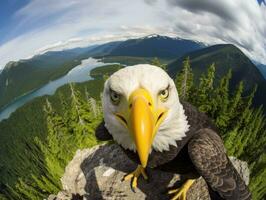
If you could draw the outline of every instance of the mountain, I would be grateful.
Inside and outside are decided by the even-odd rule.
[[[85,56],[87,56],[100,57],[108,55],[123,42],[119,41],[113,41],[115,42],[111,42],[100,45],[94,48],[92,48],[82,54]]]
[[[112,46],[112,48],[108,47],[108,51],[103,52],[101,51],[94,56],[101,58],[105,62],[117,62],[126,65],[132,65],[142,63],[150,63],[153,58],[156,57],[160,59],[160,61],[167,64],[172,61],[186,53],[194,51],[205,47],[205,44],[194,41],[179,38],[167,37],[169,36],[152,35],[135,39],[131,39],[118,43]],[[93,50],[95,53],[95,49],[102,49],[102,45]]]
[[[54,80],[62,76],[76,66],[80,64],[82,60],[89,57],[104,58],[104,61],[109,62],[119,62],[126,64],[147,63],[151,58],[156,57],[169,60],[181,56],[185,53],[202,48],[203,44],[188,40],[184,40],[179,38],[172,38],[164,36],[154,35],[137,39],[132,39],[124,41],[117,41],[81,48],[77,48],[60,51],[53,51],[47,52],[41,55],[37,55],[30,59],[17,61],[18,62],[9,62],[5,67],[0,75],[0,110],[16,98],[40,87],[52,80]]]
[[[266,65],[260,64],[258,64],[256,65],[266,80]]]
[[[165,36],[155,35],[145,37],[136,39],[131,39],[121,43],[109,53],[109,56],[121,56],[144,57],[148,57],[171,58],[176,58],[185,54],[192,51],[203,48],[204,46],[203,44],[191,40],[187,40],[178,38],[173,38]]]
[[[182,63],[185,58],[188,57],[190,58],[191,66],[195,76],[196,82],[199,78],[199,75],[203,72],[207,71],[208,66],[215,62],[217,79],[218,80],[227,73],[230,68],[232,68],[232,78],[230,86],[232,90],[242,79],[245,85],[246,93],[250,92],[256,84],[259,86],[255,95],[254,102],[255,105],[259,105],[263,104],[266,109],[266,81],[260,72],[257,68],[243,52],[232,44],[223,44],[219,45],[216,45],[199,50],[189,53],[181,57],[175,61],[168,65],[168,71],[173,78],[182,67]]]
[[[167,63],[189,52],[206,47],[204,44],[190,40],[157,35],[150,35],[148,36],[135,39],[130,39],[125,41],[115,42],[100,45],[87,53],[94,57],[101,58],[105,62],[116,62],[127,65],[132,65],[140,63],[149,63],[154,57],[158,57],[162,62]]]

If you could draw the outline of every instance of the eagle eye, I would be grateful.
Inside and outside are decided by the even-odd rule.
[[[110,89],[110,98],[113,104],[117,105],[118,104],[119,104],[121,96],[120,94]]]
[[[166,101],[168,99],[169,95],[169,85],[166,89],[162,90],[159,92],[159,96],[162,101]]]

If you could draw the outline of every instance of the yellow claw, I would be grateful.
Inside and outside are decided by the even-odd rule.
[[[174,196],[170,199],[173,200],[186,200],[186,196],[189,189],[192,185],[194,183],[195,179],[188,179],[181,187],[177,189],[173,189],[168,191],[168,194],[174,194]]]
[[[168,194],[172,194],[177,192],[181,189],[171,189],[173,190],[169,190],[168,193]]]
[[[148,177],[145,171],[145,167],[144,169],[141,165],[137,165],[139,166],[136,169],[136,170],[129,174],[124,177],[122,181],[132,180],[132,181],[131,185],[134,190],[137,186],[137,181],[139,176],[142,175],[146,181],[148,178]],[[132,179],[133,177],[133,181]]]

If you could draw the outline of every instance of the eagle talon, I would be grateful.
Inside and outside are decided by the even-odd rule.
[[[186,200],[186,196],[189,189],[192,185],[195,180],[193,179],[188,179],[180,188],[174,189],[168,191],[168,194],[174,194],[174,196],[170,199],[173,200]]]
[[[135,192],[135,188],[137,188],[137,181],[140,175],[142,175],[145,180],[149,179],[148,178],[148,177],[145,171],[145,168],[144,168],[140,165],[139,164],[135,171],[131,172],[133,173],[128,174],[124,177],[122,181],[126,181],[129,180],[133,181],[131,183],[131,187],[134,192]]]

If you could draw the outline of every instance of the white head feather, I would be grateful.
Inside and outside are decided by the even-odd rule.
[[[187,135],[185,134],[189,129],[188,121],[184,113],[183,106],[180,104],[178,94],[174,82],[165,71],[158,67],[146,64],[139,64],[121,69],[113,74],[105,83],[103,97],[103,106],[105,125],[107,129],[113,137],[115,141],[126,149],[137,151],[133,140],[127,128],[118,121],[113,113],[117,112],[120,107],[111,102],[109,94],[110,88],[123,96],[126,101],[133,91],[139,88],[143,88],[150,92],[154,101],[157,106],[162,106],[168,109],[167,116],[161,124],[153,141],[152,145],[152,149],[160,152],[169,150],[169,146],[172,145],[176,146],[176,141],[181,139]],[[161,102],[158,98],[158,92],[164,89],[169,85],[169,96],[166,102]]]

